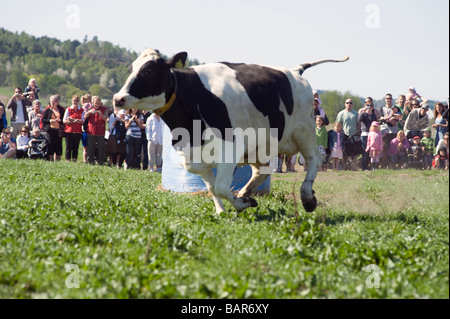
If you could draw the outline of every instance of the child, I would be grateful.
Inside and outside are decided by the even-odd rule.
[[[368,152],[371,159],[372,170],[378,169],[380,160],[380,157],[383,150],[383,141],[382,134],[379,128],[379,125],[377,121],[373,121],[371,124],[370,131],[368,137],[366,150],[364,151]]]
[[[46,157],[47,141],[40,131],[39,128],[34,128],[32,133],[33,133],[31,138],[28,143],[29,147],[28,150],[28,154],[29,158],[34,159],[45,159]]]
[[[342,128],[342,124],[340,122],[336,122],[334,125],[334,130],[329,132],[329,144],[328,146],[331,151],[332,167],[333,170],[339,170],[339,162],[343,157],[344,141],[345,135],[341,132]]]
[[[432,167],[433,157],[434,145],[434,141],[432,137],[431,136],[431,130],[430,128],[426,128],[423,132],[424,137],[422,139],[420,143],[421,146],[424,153],[424,168],[425,170],[433,168]]]
[[[324,168],[324,166],[326,154],[326,149],[328,146],[328,135],[326,129],[323,125],[323,118],[320,116],[316,116],[316,141],[319,151],[322,155],[323,159],[322,160],[322,165],[320,168],[321,172]]]
[[[445,147],[441,147],[438,151],[438,153],[434,159],[432,165],[434,169],[443,169],[448,170],[448,163],[449,157],[447,153],[447,149]]]
[[[405,166],[407,155],[407,150],[411,146],[406,138],[404,131],[400,130],[397,134],[397,137],[393,139],[390,143],[387,153],[388,157],[389,158],[394,169],[395,169],[398,164],[398,169]]]
[[[406,97],[406,101],[408,101],[410,102],[416,99],[421,99],[421,97],[417,92],[414,86],[412,86],[409,88],[409,92]]]

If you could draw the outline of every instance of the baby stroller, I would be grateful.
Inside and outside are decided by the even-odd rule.
[[[424,153],[421,145],[415,145],[411,139],[410,143],[411,147],[408,149],[407,154],[407,163],[408,167],[418,169],[423,169],[424,167]]]
[[[48,142],[44,135],[40,135],[39,137],[32,137],[29,143],[30,146],[28,150],[28,157],[31,159],[45,159],[47,156],[48,146]]]

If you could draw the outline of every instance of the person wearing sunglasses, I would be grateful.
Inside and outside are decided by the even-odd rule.
[[[354,142],[355,136],[359,133],[358,120],[358,112],[353,109],[353,103],[352,99],[347,99],[345,102],[345,109],[338,113],[336,120],[336,122],[340,122],[342,125],[343,132],[345,135],[344,163],[349,163],[352,170],[357,170],[356,161],[358,156],[362,151],[362,145],[360,140]],[[361,152],[357,151],[356,144],[360,143],[360,148]]]
[[[17,142],[16,157],[17,159],[26,158],[27,158],[27,156],[29,145],[28,145],[30,138],[30,129],[26,125],[21,128],[20,134],[17,138],[16,144]]]
[[[16,146],[15,142],[13,142],[11,135],[11,130],[8,128],[4,128],[2,131],[0,139],[0,160],[3,159],[10,159],[15,157],[16,153]]]

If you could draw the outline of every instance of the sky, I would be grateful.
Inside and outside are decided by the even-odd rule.
[[[250,63],[292,68],[304,63],[322,59],[341,59],[349,54],[350,60],[345,63],[320,65],[305,71],[304,76],[315,90],[334,90],[382,99],[387,92],[395,96],[408,93],[409,86],[415,86],[419,94],[432,100],[447,101],[449,94],[449,0],[318,0],[314,1],[292,0],[187,0],[142,1],[132,0],[41,0],[18,7],[17,2],[8,0],[0,0],[0,26],[10,31],[25,32],[38,37],[45,35],[63,40],[83,40],[87,34],[89,40],[96,35],[100,41],[107,41],[138,53],[147,48],[157,49],[166,55],[171,56],[182,51],[188,52],[189,57],[204,63],[224,61]]]

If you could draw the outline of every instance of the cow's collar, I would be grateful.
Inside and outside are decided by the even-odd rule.
[[[170,70],[173,76],[174,80],[174,89],[172,94],[169,100],[164,106],[153,111],[156,114],[160,116],[161,116],[171,108],[174,103],[176,99],[177,84],[177,80],[175,74],[172,69]]]

